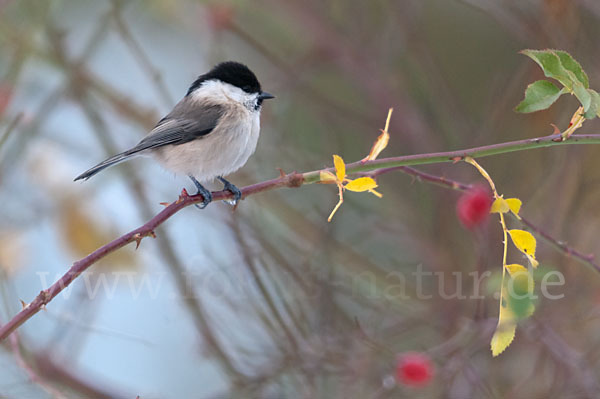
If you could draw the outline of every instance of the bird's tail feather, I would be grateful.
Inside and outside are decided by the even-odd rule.
[[[81,180],[87,180],[99,172],[109,167],[124,161],[136,155],[137,155],[137,151],[133,152],[130,150],[116,155],[107,159],[95,166],[91,168],[75,178],[74,181]]]

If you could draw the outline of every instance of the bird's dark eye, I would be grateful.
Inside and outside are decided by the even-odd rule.
[[[242,90],[246,92],[251,92],[252,90],[251,86],[244,86],[243,85]]]

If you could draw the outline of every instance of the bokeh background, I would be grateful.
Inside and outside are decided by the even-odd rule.
[[[505,353],[493,359],[488,346],[496,322],[502,250],[501,232],[495,218],[471,232],[458,223],[455,208],[460,193],[396,172],[378,177],[382,197],[350,193],[331,224],[326,219],[337,200],[335,187],[319,185],[271,191],[245,199],[235,212],[219,202],[202,211],[186,207],[157,230],[157,239],[145,239],[137,251],[130,245],[97,264],[19,330],[18,339],[4,341],[0,355],[0,398],[392,398],[584,398],[597,396],[600,361],[600,275],[538,237],[539,278],[551,271],[561,271],[566,283],[551,291],[565,296],[558,300],[540,299],[534,316],[519,326],[516,339]],[[365,157],[383,125],[389,107],[395,108],[390,127],[391,142],[381,157],[457,149],[552,134],[551,122],[564,129],[578,103],[565,95],[550,110],[525,116],[512,112],[527,84],[542,77],[536,65],[517,51],[526,48],[561,48],[583,63],[593,88],[600,88],[600,3],[594,0],[387,0],[91,1],[1,0],[0,9],[0,324],[6,321],[79,258],[149,219],[191,183],[166,172],[149,159],[139,159],[113,168],[82,184],[71,179],[106,157],[134,145],[184,95],[190,82],[217,62],[231,59],[246,62],[276,99],[265,104],[262,114],[262,134],[256,154],[231,180],[240,186],[276,177],[279,171],[310,171],[330,165],[332,153],[352,162]],[[501,193],[523,199],[523,215],[553,237],[586,254],[598,254],[600,185],[599,150],[596,146],[564,146],[481,159]],[[415,389],[394,382],[396,356],[411,350],[430,356],[436,371],[429,385]],[[463,163],[426,166],[418,170],[469,184],[484,183],[474,169]],[[416,270],[437,273],[423,279],[422,297],[414,274]],[[580,132],[598,133],[599,121],[589,121]],[[491,272],[476,287],[472,273]],[[469,299],[477,289],[485,299]],[[512,262],[523,261],[511,250]]]

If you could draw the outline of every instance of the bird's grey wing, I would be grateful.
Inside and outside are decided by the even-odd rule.
[[[126,160],[137,155],[142,151],[167,145],[176,145],[186,143],[193,140],[198,139],[211,133],[216,126],[226,110],[222,106],[214,105],[203,105],[191,103],[185,97],[166,117],[162,119],[152,131],[134,147],[122,153],[116,155],[102,162],[75,178],[75,180],[88,179],[94,175],[108,167]]]
[[[138,152],[167,145],[176,145],[183,144],[207,135],[215,128],[225,111],[224,107],[219,105],[201,106],[180,102],[167,116],[160,121],[157,125],[141,142],[129,151],[132,152]]]

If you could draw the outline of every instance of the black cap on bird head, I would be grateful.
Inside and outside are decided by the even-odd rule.
[[[262,92],[260,84],[255,75],[246,65],[232,61],[227,61],[216,65],[209,72],[198,77],[191,86],[186,95],[190,94],[196,89],[202,85],[202,83],[211,80],[218,80],[230,84],[239,88],[248,93],[260,93]]]

